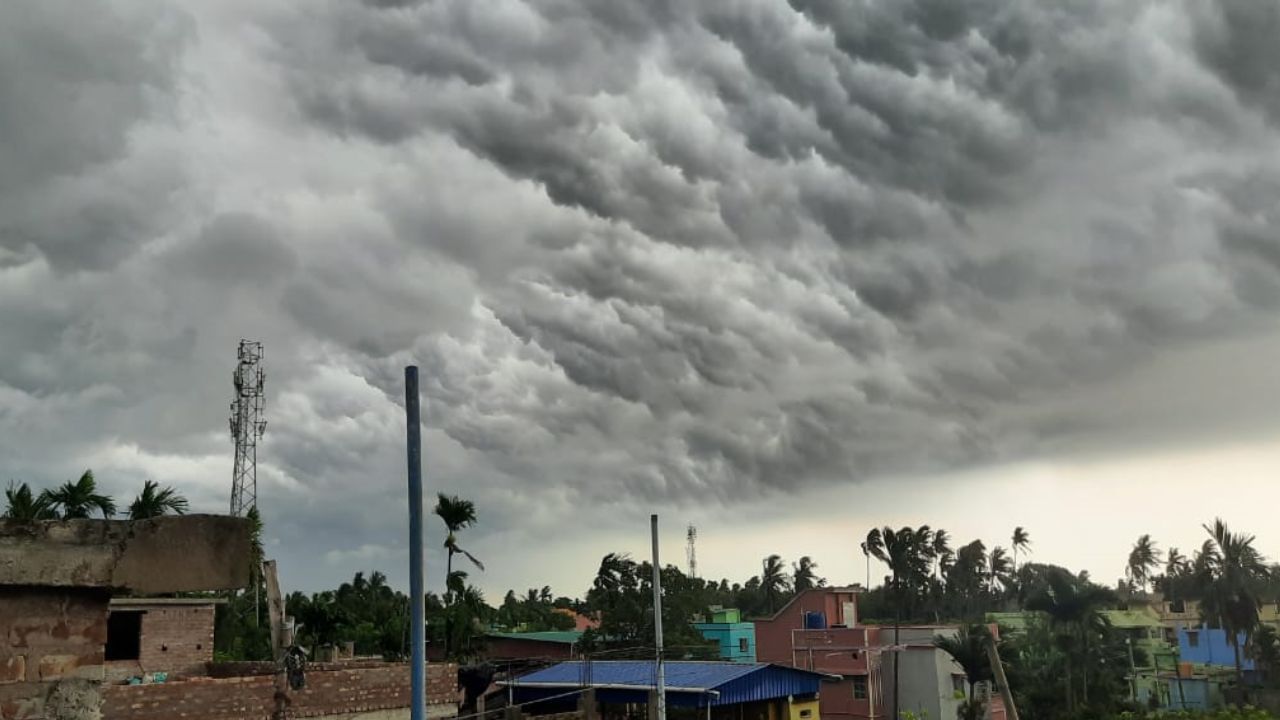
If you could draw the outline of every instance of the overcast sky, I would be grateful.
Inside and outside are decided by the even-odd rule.
[[[141,0],[7,0],[0,4],[0,476],[47,487],[89,468],[124,502],[149,478],[180,488],[200,511],[225,511],[233,456],[225,422],[238,339],[265,342],[269,428],[260,450],[260,502],[286,587],[315,590],[377,567],[405,585],[403,366],[422,367],[426,488],[474,499],[481,521],[461,541],[489,566],[476,580],[494,602],[506,588],[552,585],[559,594],[581,595],[606,551],[646,552],[648,513],[663,515],[665,560],[684,561],[684,525],[698,523],[702,574],[744,580],[769,552],[812,555],[835,582],[866,579],[857,542],[873,524],[926,523],[999,545],[1017,524],[1029,528],[1037,555],[1114,581],[1133,538],[1144,531],[1189,553],[1215,515],[1258,535],[1262,551],[1279,558],[1280,430],[1280,5],[1272,0],[645,0],[228,0],[158,4]],[[441,524],[429,523],[432,585],[442,585]]]

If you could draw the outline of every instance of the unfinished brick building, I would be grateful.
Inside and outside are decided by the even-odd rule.
[[[183,717],[216,720],[341,717],[350,720],[390,720],[409,717],[409,665],[367,661],[311,665],[305,690],[281,691],[275,663],[212,663],[214,600],[144,597],[149,595],[242,588],[248,583],[250,536],[246,520],[220,516],[185,516],[136,521],[73,520],[26,523],[0,520],[0,720],[146,720]],[[456,715],[456,666],[435,664],[429,668],[428,702],[433,717]],[[165,681],[127,685],[127,679],[145,676],[154,681],[158,672]]]
[[[241,588],[248,583],[250,531],[246,520],[219,516],[187,516],[138,521],[73,520],[30,523],[0,521],[0,718],[6,720],[54,718],[72,720],[101,717],[102,686],[107,680],[107,648],[112,639],[108,620],[113,592],[152,594]]]

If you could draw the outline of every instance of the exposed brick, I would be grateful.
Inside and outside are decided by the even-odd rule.
[[[26,680],[26,657],[23,655],[16,655],[0,659],[0,684],[8,684],[22,682]]]
[[[113,685],[104,688],[104,720],[158,720],[177,717],[197,717],[207,720],[269,719],[275,708],[275,675],[250,675],[230,678],[193,678],[187,681],[135,686]],[[410,704],[409,669],[406,664],[363,663],[357,667],[344,667],[340,664],[326,664],[308,667],[306,689],[288,693],[291,717],[303,718],[405,708]],[[443,715],[452,715],[456,693],[456,666],[439,664],[428,667],[428,701],[438,708],[447,708]]]

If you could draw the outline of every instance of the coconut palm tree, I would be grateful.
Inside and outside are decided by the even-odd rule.
[[[11,481],[5,492],[6,504],[6,509],[2,517],[7,519],[30,522],[40,520],[54,519],[56,515],[45,494],[36,495],[26,483],[15,483]]]
[[[798,562],[793,564],[792,585],[794,592],[798,593],[816,587],[821,587],[826,584],[826,580],[817,576],[815,571],[818,566],[809,556],[802,556]]]
[[[889,566],[891,573],[891,585],[895,600],[894,645],[898,647],[904,599],[904,587],[909,580],[921,575],[926,575],[932,552],[932,534],[926,525],[916,530],[906,526],[898,530],[887,526],[880,529],[873,529],[867,536],[867,546],[872,555]],[[895,653],[893,665],[894,680],[893,717],[899,716],[899,699],[898,664]]]
[[[89,518],[93,512],[97,511],[105,518],[109,518],[115,514],[116,508],[114,501],[109,497],[98,493],[94,476],[91,470],[86,470],[76,482],[69,481],[52,491],[46,490],[41,495],[42,499],[58,511],[60,517],[64,519],[82,519]]]
[[[760,580],[760,589],[766,600],[770,614],[776,611],[778,603],[782,596],[789,591],[789,584],[786,574],[785,565],[779,555],[773,554],[764,559],[762,574]]]
[[[995,545],[991,551],[987,565],[989,586],[992,592],[998,592],[998,584],[1006,585],[1010,585],[1011,562],[1004,548]]]
[[[1018,556],[1020,551],[1026,554],[1030,553],[1030,547],[1031,543],[1028,532],[1021,526],[1016,526],[1012,534],[1011,541],[1011,545],[1013,556],[1013,571],[1016,575],[1018,564]]]
[[[188,510],[188,501],[171,487],[160,488],[155,481],[146,480],[142,491],[129,506],[128,514],[130,520],[137,520],[157,517],[169,514],[184,515]]]
[[[1126,568],[1126,574],[1130,580],[1131,584],[1144,592],[1151,575],[1152,571],[1159,566],[1158,549],[1149,534],[1143,534],[1138,538],[1130,552]]]
[[[937,562],[935,569],[935,577],[940,577],[950,565],[951,561],[954,557],[954,553],[950,545],[950,534],[944,529],[938,529],[933,532],[932,543],[932,553]]]
[[[975,687],[977,683],[993,679],[993,674],[986,646],[991,637],[989,629],[981,624],[963,624],[956,635],[936,635],[933,641],[934,645],[948,654],[963,670],[968,686],[968,700],[961,708],[961,720],[976,720],[982,716],[985,703],[975,698]]]
[[[1064,653],[1065,669],[1066,706],[1069,713],[1075,706],[1075,695],[1073,681],[1075,666],[1079,663],[1084,674],[1081,678],[1084,698],[1087,703],[1088,637],[1104,627],[1106,622],[1098,611],[1114,600],[1113,594],[1107,589],[1073,577],[1065,571],[1056,568],[1047,573],[1045,587],[1027,601],[1027,610],[1043,612],[1048,616],[1051,627],[1055,630]]]
[[[1213,526],[1204,525],[1211,538],[1202,549],[1200,583],[1202,594],[1200,608],[1203,619],[1224,630],[1233,648],[1238,682],[1243,687],[1240,639],[1242,634],[1247,644],[1259,625],[1260,589],[1270,573],[1264,559],[1254,546],[1255,536],[1241,533],[1233,533],[1221,519],[1217,519]]]

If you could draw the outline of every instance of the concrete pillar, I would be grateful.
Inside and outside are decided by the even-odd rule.
[[[599,720],[599,710],[594,688],[584,691],[579,697],[578,708],[583,720]]]
[[[504,716],[504,720],[523,720],[523,714],[521,710],[518,706],[509,706],[505,708]]]

